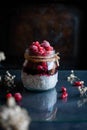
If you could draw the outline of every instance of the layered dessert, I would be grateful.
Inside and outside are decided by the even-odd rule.
[[[59,58],[58,53],[56,53],[54,49],[50,44],[48,41],[45,40],[41,43],[37,42],[39,41],[34,42],[30,45],[29,46],[25,51],[24,57],[25,59],[22,70],[21,76],[23,83],[24,87],[28,89],[29,90],[46,90],[51,89],[55,87],[58,81],[58,72],[59,62]]]

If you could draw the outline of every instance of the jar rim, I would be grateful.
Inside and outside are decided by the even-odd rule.
[[[49,62],[56,61],[59,67],[59,62],[57,61],[61,58],[57,55],[59,54],[57,53],[50,57],[46,57],[38,56],[31,56],[27,53],[25,53],[24,56],[25,59],[32,62],[36,63],[37,62]]]
[[[29,49],[26,49],[25,51],[25,55],[26,54],[33,57],[42,58],[49,58],[53,57],[56,53],[55,50],[47,51],[46,55],[39,55],[31,54],[29,51]],[[58,54],[58,53],[57,52],[57,54]]]

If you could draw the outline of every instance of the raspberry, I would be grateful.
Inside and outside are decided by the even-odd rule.
[[[39,49],[38,54],[40,55],[44,55],[45,53],[45,49],[42,47],[37,48]]]
[[[47,67],[47,63],[46,62],[42,62],[42,65],[43,67]]]
[[[38,48],[40,45],[41,44],[37,41],[32,43],[34,44],[33,45],[37,46]]]
[[[19,93],[15,93],[14,96],[14,97],[16,101],[20,101],[22,99],[22,95],[18,92]]]
[[[41,42],[41,46],[45,48],[47,52],[48,51],[52,51],[53,49],[52,45],[51,47],[50,44],[48,41],[44,40],[42,44]]]
[[[68,93],[67,92],[63,92],[61,96],[62,99],[66,98],[68,95]]]
[[[40,65],[42,65],[44,70],[46,71],[47,69],[47,63],[46,62],[42,62],[42,64]]]
[[[6,94],[6,96],[7,100],[9,98],[13,96],[11,95],[13,94],[10,93]]]
[[[39,65],[37,67],[38,72],[39,71],[43,70],[43,66]]]
[[[32,53],[37,53],[38,51],[38,47],[34,45],[31,45],[30,48],[29,48]]]
[[[53,49],[53,47],[49,46],[44,48],[47,50],[45,51],[52,51]]]

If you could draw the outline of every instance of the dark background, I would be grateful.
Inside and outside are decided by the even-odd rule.
[[[60,69],[87,69],[86,57],[87,55],[87,50],[86,46],[87,38],[86,38],[87,33],[86,29],[87,31],[86,9],[86,2],[77,0],[70,1],[68,0],[55,0],[51,1],[49,0],[45,2],[46,1],[41,1],[41,2],[33,0],[27,3],[23,2],[19,3],[17,2],[3,3],[0,4],[0,51],[4,51],[6,55],[6,61],[4,61],[3,60],[2,65],[6,67],[11,67],[18,68],[22,67],[22,64],[24,60],[23,57],[23,50],[20,54],[15,52],[17,52],[17,45],[15,46],[11,43],[14,42],[15,44],[14,39],[15,39],[11,34],[11,33],[15,34],[12,31],[12,25],[14,25],[15,21],[17,22],[17,20],[14,19],[17,18],[18,18],[19,10],[20,10],[25,7],[25,8],[27,7],[29,8],[34,6],[34,7],[39,5],[44,5],[48,6],[52,4],[57,5],[62,5],[66,7],[72,8],[76,8],[74,9],[78,10],[80,17],[78,35],[77,46],[77,54],[75,59],[75,57],[70,60],[71,59],[62,60],[61,58]],[[14,38],[13,40],[12,42],[12,38]],[[21,52],[20,49],[19,52]],[[14,52],[16,53],[13,53]]]

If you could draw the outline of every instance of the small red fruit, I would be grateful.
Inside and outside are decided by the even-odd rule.
[[[36,53],[38,52],[38,47],[34,45],[31,45],[29,49],[31,52]]]
[[[62,92],[66,92],[67,90],[63,85],[61,88]]]
[[[62,99],[66,98],[68,95],[68,93],[67,92],[63,92],[61,96]]]
[[[40,45],[39,41],[35,41],[37,42],[33,42],[32,45],[34,45],[38,47],[40,46]]]
[[[44,55],[45,54],[45,50],[44,47],[40,47],[42,46],[38,47],[38,54],[40,55]]]
[[[13,96],[11,95],[13,94],[10,93],[6,94],[6,96],[7,100],[9,98]]]
[[[74,84],[74,86],[82,86],[83,85],[81,81],[75,81]]]
[[[46,51],[52,51],[53,49],[53,48],[48,41],[44,40],[41,44],[41,46],[45,48]]]
[[[50,46],[50,43],[48,41],[44,40],[41,44],[41,46],[46,47]]]
[[[18,101],[22,100],[22,95],[18,92],[14,94],[14,97],[16,101]]]
[[[44,48],[47,50],[45,51],[52,51],[53,49],[53,47],[49,46]]]
[[[43,70],[43,66],[42,65],[38,65],[37,68],[38,72],[39,71]]]

